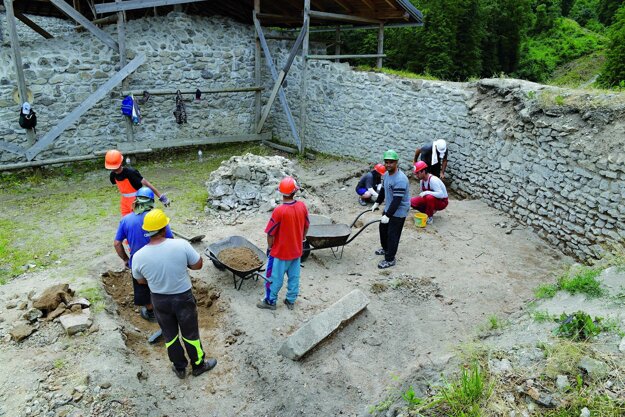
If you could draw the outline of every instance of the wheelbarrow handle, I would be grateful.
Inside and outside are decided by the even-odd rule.
[[[343,244],[346,245],[356,238],[359,234],[369,226],[375,223],[377,223],[381,221],[380,219],[376,220],[373,220],[367,223],[361,228],[358,231],[358,232],[348,239],[348,240]]]
[[[363,211],[357,216],[349,227],[350,227],[350,229],[354,226],[357,221],[362,215],[366,213],[371,212],[371,209],[367,209]]]

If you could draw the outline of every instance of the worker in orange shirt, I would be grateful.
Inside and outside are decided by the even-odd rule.
[[[117,186],[121,194],[120,209],[122,217],[132,212],[132,205],[135,199],[137,190],[144,186],[150,188],[165,207],[169,206],[170,202],[166,195],[159,192],[149,181],[142,177],[138,170],[128,166],[123,166],[124,157],[118,150],[108,150],[105,156],[105,168],[111,171],[110,176],[110,180],[112,184]]]

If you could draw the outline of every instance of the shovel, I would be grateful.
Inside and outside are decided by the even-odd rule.
[[[193,237],[189,237],[183,234],[172,229],[172,232],[174,235],[186,240],[191,243],[196,243],[202,241],[205,236],[206,235],[198,235]]]

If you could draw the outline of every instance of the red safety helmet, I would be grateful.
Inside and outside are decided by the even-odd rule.
[[[418,162],[414,163],[414,171],[413,171],[415,174],[427,168],[427,163],[423,161],[416,161]]]
[[[122,164],[123,160],[123,155],[117,150],[108,150],[105,156],[105,168],[115,170],[119,168]]]
[[[283,178],[280,183],[278,189],[281,194],[285,196],[288,196],[296,192],[299,188],[294,178],[289,176],[288,176],[284,178]]]
[[[378,172],[380,175],[384,175],[386,173],[386,169],[384,165],[379,163],[374,166],[374,170]]]

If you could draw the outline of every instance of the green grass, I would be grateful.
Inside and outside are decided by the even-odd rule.
[[[409,71],[401,70],[397,70],[384,67],[382,69],[373,66],[363,65],[358,65],[355,69],[359,71],[376,72],[397,76],[404,78],[417,79],[436,81],[440,80],[436,77],[428,74],[417,74]]]
[[[445,415],[451,417],[478,417],[482,415],[481,407],[482,403],[486,401],[492,392],[492,387],[483,373],[479,364],[475,362],[468,368],[463,366],[459,378],[444,385],[438,395],[440,400],[436,405],[437,410],[445,410]]]
[[[577,88],[587,85],[601,72],[605,59],[605,51],[601,50],[590,53],[565,64],[555,69],[552,76],[546,83],[562,87]]]
[[[552,315],[546,311],[535,311],[531,313],[531,318],[532,316],[533,320],[539,323],[549,322],[553,322],[557,317]]]
[[[573,273],[571,271],[560,276],[555,284],[540,284],[534,291],[536,298],[540,299],[547,298],[552,298],[560,290],[566,291],[572,294],[584,294],[590,297],[601,297],[606,293],[601,287],[600,283],[596,278],[602,273],[602,268],[596,268],[584,267]]]
[[[103,311],[105,307],[105,301],[103,291],[103,289],[99,287],[90,287],[86,288],[83,288],[77,291],[77,296],[85,298],[91,303],[90,309],[95,313]]]

